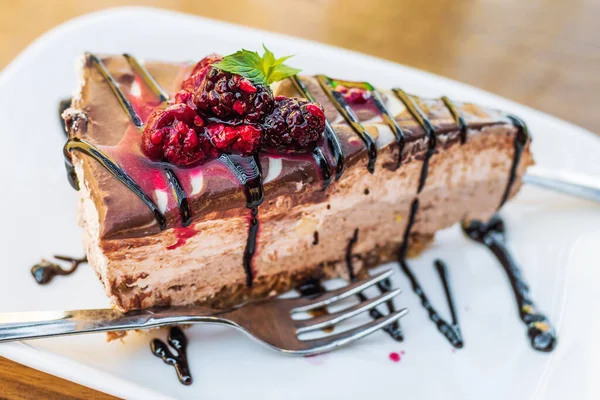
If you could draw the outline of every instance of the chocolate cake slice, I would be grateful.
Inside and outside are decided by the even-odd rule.
[[[79,222],[84,232],[84,246],[90,263],[116,307],[127,310],[163,305],[203,304],[222,308],[254,298],[276,295],[312,278],[333,277],[353,279],[370,267],[401,257],[431,240],[435,232],[465,219],[486,220],[519,190],[525,169],[533,163],[526,126],[516,117],[468,103],[452,102],[448,99],[423,99],[392,88],[376,89],[366,82],[347,82],[323,76],[290,76],[266,88],[221,71],[204,60],[197,65],[186,63],[140,62],[128,55],[99,57],[87,53],[77,65],[80,82],[69,109],[63,113],[70,139],[65,146],[68,174],[79,195]],[[171,134],[184,139],[167,145],[165,135]],[[154,157],[155,144],[162,146],[158,162]],[[231,102],[226,91],[232,88],[236,100]],[[326,117],[319,126],[320,111]],[[321,130],[317,138],[311,129]]]

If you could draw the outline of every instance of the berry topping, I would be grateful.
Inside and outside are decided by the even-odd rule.
[[[189,92],[193,92],[197,91],[200,87],[211,65],[222,60],[221,56],[217,54],[210,54],[197,63],[190,75],[182,84],[182,89]]]
[[[222,124],[211,124],[206,127],[206,132],[212,143],[220,152],[227,152],[240,153],[245,155],[249,155],[257,151],[259,147],[261,138],[261,130],[252,125],[229,126]]]
[[[167,161],[175,165],[183,167],[192,165],[217,155],[216,149],[212,145],[210,141],[203,131],[203,120],[197,116],[194,110],[184,104],[174,104],[163,110],[156,111],[150,116],[142,135],[142,150],[152,161]]]
[[[206,114],[212,114],[222,119],[241,118],[249,122],[257,122],[270,112],[273,106],[273,96],[269,86],[256,85],[240,75],[229,73],[216,68],[210,68],[198,90],[194,92],[197,109]]]
[[[266,117],[263,126],[263,146],[266,148],[281,151],[295,151],[302,152],[310,150],[314,147],[324,131],[325,123],[325,115],[323,109],[318,104],[312,103],[306,100],[297,98],[278,98],[275,103],[275,108],[271,114]]]
[[[346,101],[351,104],[364,104],[370,99],[371,95],[368,91],[360,88],[349,88],[339,84],[336,88],[337,91],[343,94]]]

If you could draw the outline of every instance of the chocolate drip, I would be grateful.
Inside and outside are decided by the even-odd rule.
[[[368,171],[373,174],[377,155],[377,148],[374,140],[360,123],[358,118],[354,112],[345,100],[342,94],[332,88],[331,79],[323,75],[317,75],[316,78],[323,90],[339,112],[355,132],[361,139],[365,145],[367,150],[367,154],[369,159],[368,164]]]
[[[358,239],[359,229],[357,228],[354,232],[352,238],[349,240],[346,251],[346,264],[349,278],[352,282],[356,281],[353,264],[353,248]],[[398,322],[397,321],[382,329],[387,333],[396,341],[403,341],[403,336]],[[391,282],[389,279],[385,279],[377,284],[378,289],[383,293],[387,292],[391,290]],[[374,308],[369,311],[370,318],[377,319],[385,316],[375,308]],[[388,300],[386,303],[389,313],[395,312],[396,310],[392,300]],[[357,296],[361,302],[368,300],[367,296],[361,292],[357,294]]]
[[[502,207],[510,195],[511,190],[516,178],[517,169],[521,159],[522,154],[530,138],[530,136],[526,125],[520,118],[510,115],[508,117],[518,129],[517,133],[514,140],[514,154],[509,177],[506,188],[499,205],[498,209]]]
[[[384,120],[391,130],[395,137],[398,145],[398,156],[396,165],[395,169],[399,168],[401,164],[403,151],[405,142],[405,135],[402,129],[397,122],[394,117],[390,114],[385,106],[381,97],[379,93],[370,85],[371,89],[371,94],[372,94],[374,103],[381,115]]]
[[[315,231],[313,235],[313,245],[318,245],[319,243],[319,235],[318,231]]]
[[[128,114],[133,124],[139,129],[143,128],[143,123],[131,104],[124,94],[120,89],[119,84],[110,73],[102,61],[95,55],[91,53],[86,53],[86,55],[94,64],[102,76],[106,81],[119,102],[124,111]]]
[[[65,120],[62,117],[63,112],[70,107],[71,103],[71,98],[66,98],[59,101],[58,112],[59,120],[61,127],[63,127],[64,132],[67,137],[68,137],[68,129],[67,129]]]
[[[127,61],[137,75],[141,77],[145,84],[160,101],[162,103],[166,103],[169,97],[167,93],[162,89],[151,75],[144,66],[139,63],[136,58],[124,52],[123,56]]]
[[[39,263],[35,265],[31,268],[31,273],[38,284],[43,285],[49,283],[54,277],[59,275],[64,276],[72,274],[78,267],[80,265],[87,262],[87,257],[79,258],[75,258],[67,256],[56,255],[53,257],[59,260],[68,262],[71,264],[70,268],[65,270],[57,264],[44,259]]]
[[[180,212],[181,219],[181,223],[183,227],[187,227],[191,222],[192,218],[192,214],[188,199],[184,189],[182,187],[176,175],[172,170],[167,168],[165,171],[168,180],[171,185],[173,190],[173,194],[177,202]]]
[[[411,204],[410,212],[408,222],[403,236],[403,240],[398,257],[398,261],[401,269],[411,283],[412,288],[414,292],[420,299],[423,306],[428,313],[430,318],[436,325],[438,329],[455,348],[462,348],[464,344],[461,333],[459,328],[454,306],[448,282],[447,273],[445,266],[440,260],[436,260],[436,266],[444,287],[449,308],[452,314],[452,324],[450,324],[440,317],[437,311],[429,301],[423,289],[406,261],[410,238],[410,233],[415,221],[416,215],[420,206],[418,195],[424,187],[428,174],[429,162],[435,151],[437,141],[434,126],[422,111],[406,92],[400,89],[391,89],[394,93],[403,103],[407,109],[424,131],[428,139],[428,147],[423,164],[419,180],[419,184],[417,190],[417,196]]]
[[[323,181],[323,185],[322,190],[324,190],[330,185],[332,178],[330,168],[321,148],[315,147],[312,153],[314,159],[316,163],[319,167],[321,171],[321,177]]]
[[[248,237],[243,259],[243,264],[246,275],[246,285],[251,288],[253,280],[253,270],[252,266],[253,258],[256,252],[256,242],[259,229],[258,208],[262,203],[264,199],[264,192],[262,184],[262,176],[258,162],[254,156],[244,156],[232,154],[222,154],[219,158],[232,172],[243,187],[246,198],[246,206],[250,209],[249,228]]]
[[[191,385],[193,381],[189,368],[187,356],[187,339],[182,330],[178,327],[175,326],[170,329],[167,340],[169,345],[176,351],[177,355],[174,355],[170,350],[168,345],[159,339],[153,339],[150,346],[153,354],[157,357],[161,358],[165,363],[174,367],[176,371],[179,381],[184,385]]]
[[[152,200],[127,173],[106,154],[93,145],[78,138],[70,138],[64,146],[65,163],[70,183],[77,190],[79,190],[79,186],[70,155],[72,151],[78,151],[89,156],[95,160],[117,179],[142,200],[147,207],[152,211],[161,230],[165,230],[167,221],[165,217],[156,204]]]
[[[423,164],[419,182],[417,193],[421,192],[425,184],[428,174],[429,160],[434,154],[437,141],[435,133],[435,128],[431,122],[413,100],[401,89],[391,89],[394,93],[403,103],[407,109],[423,129],[428,139],[428,147]]]
[[[462,117],[449,98],[444,95],[441,99],[452,116],[459,129],[460,134],[461,144],[465,144],[467,137],[467,125],[463,117]]]
[[[552,351],[557,343],[557,338],[548,318],[538,310],[531,296],[529,287],[525,281],[519,267],[506,247],[506,239],[505,226],[503,220],[497,216],[493,216],[487,224],[480,221],[472,221],[468,223],[463,223],[462,228],[468,237],[484,245],[491,250],[503,267],[509,280],[514,293],[521,319],[527,327],[527,334],[531,342],[531,346],[536,350],[546,352]]]
[[[327,143],[332,152],[333,158],[335,163],[336,175],[336,180],[340,179],[344,170],[344,156],[338,136],[327,119],[325,122],[325,130],[324,134]],[[297,75],[293,75],[290,79],[297,91],[305,98],[312,102],[316,102],[316,100],[307,89],[303,82],[299,79]]]

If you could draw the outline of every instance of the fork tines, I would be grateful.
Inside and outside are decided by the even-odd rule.
[[[329,351],[359,339],[391,324],[407,313],[408,309],[404,308],[393,313],[386,315],[354,328],[340,333],[303,341],[306,346],[307,353],[314,354]],[[296,325],[296,334],[300,334],[330,327],[359,314],[370,310],[392,299],[400,293],[401,289],[393,289],[374,298],[366,300],[338,312],[318,316],[313,318],[295,321]],[[363,280],[355,282],[349,285],[323,294],[314,299],[302,299],[306,303],[291,309],[291,313],[304,312],[324,307],[355,295],[376,284],[388,278],[394,273],[391,269]]]

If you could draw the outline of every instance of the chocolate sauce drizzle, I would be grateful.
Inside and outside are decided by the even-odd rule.
[[[64,119],[62,117],[63,112],[70,108],[72,99],[70,98],[67,98],[60,100],[58,108],[58,114],[60,125],[63,129],[63,133],[67,136],[68,136],[68,132],[66,127],[66,123]]]
[[[161,358],[165,363],[174,367],[180,382],[184,385],[191,385],[193,381],[189,368],[187,356],[187,339],[182,330],[179,327],[175,326],[170,329],[167,340],[169,345],[159,339],[153,339],[150,345],[152,353],[157,357]],[[173,354],[168,345],[172,348],[176,351],[177,355]]]
[[[312,154],[314,159],[317,165],[321,171],[321,178],[323,182],[322,190],[325,190],[330,184],[332,180],[331,172],[327,161],[321,148],[319,147],[314,147]]]
[[[144,125],[139,116],[138,116],[130,102],[120,88],[119,84],[110,73],[102,61],[95,55],[91,53],[86,53],[86,57],[92,61],[97,69],[108,84],[123,109],[129,116],[132,122],[138,129],[142,129]]]
[[[56,276],[64,276],[72,274],[81,264],[87,262],[87,257],[79,258],[75,258],[67,256],[55,255],[54,258],[63,261],[69,262],[71,265],[69,269],[64,269],[59,265],[44,259],[42,259],[40,263],[34,265],[31,269],[31,273],[37,283],[41,285],[49,283]]]
[[[403,151],[405,143],[405,135],[402,129],[397,122],[394,117],[390,114],[385,106],[381,97],[379,93],[370,85],[371,87],[370,91],[373,97],[374,104],[375,104],[382,117],[391,130],[395,137],[398,145],[398,155],[397,162],[395,166],[395,170],[399,168],[401,164]]]
[[[502,207],[510,195],[511,190],[515,180],[516,179],[517,169],[521,159],[522,154],[526,146],[530,139],[530,136],[526,124],[519,118],[510,114],[508,117],[517,128],[518,130],[514,140],[514,154],[509,177],[506,188],[501,201],[498,207],[498,209]]]
[[[423,164],[418,187],[417,193],[421,192],[425,184],[428,174],[429,160],[434,154],[437,141],[435,133],[435,128],[431,122],[416,103],[411,99],[409,95],[401,89],[396,88],[391,91],[399,98],[413,117],[417,121],[424,131],[428,139],[428,147]]]
[[[325,138],[332,152],[335,165],[336,177],[336,181],[340,179],[344,170],[344,156],[338,136],[328,120],[326,120],[325,123],[325,133],[324,131]],[[316,99],[312,95],[307,89],[305,85],[297,75],[294,75],[289,78],[298,92],[304,97],[310,101],[316,103]],[[324,170],[320,160],[316,160],[322,171]],[[331,180],[327,181],[324,181],[324,189],[328,186]],[[327,175],[323,171],[323,176]]]
[[[373,85],[367,82],[354,82],[328,78],[334,85],[340,84],[348,88],[357,88],[369,93],[374,104],[385,123],[388,125],[394,136],[398,145],[398,152],[397,161],[394,170],[398,169],[401,165],[402,157],[405,141],[405,135],[403,130],[392,115],[388,111],[380,94]]]
[[[335,90],[334,90],[331,79],[324,75],[316,75],[315,77],[323,90],[333,104],[346,121],[362,140],[366,146],[368,158],[369,159],[367,168],[370,173],[374,173],[374,169],[377,156],[377,148],[374,140],[362,125],[353,110],[347,103],[342,94]]]
[[[445,96],[442,96],[441,99],[453,118],[459,129],[460,134],[461,144],[465,144],[467,137],[467,125],[463,117],[462,117],[449,98]]]
[[[346,265],[349,278],[352,283],[357,279],[354,272],[353,261],[353,248],[358,240],[359,229],[357,228],[354,232],[352,238],[349,240],[346,251]],[[403,335],[398,322],[396,321],[382,329],[396,341],[403,341]],[[382,281],[377,284],[378,289],[383,293],[390,291],[392,289],[391,285],[391,281],[389,278]],[[370,318],[377,319],[383,317],[383,314],[375,308],[374,308],[369,311]],[[386,303],[389,313],[392,313],[396,311],[393,300],[389,299]],[[368,299],[364,293],[360,292],[356,295],[362,303]]]
[[[221,154],[218,159],[229,168],[243,187],[246,199],[246,207],[250,209],[249,228],[249,233],[243,259],[243,264],[246,275],[246,286],[251,288],[253,280],[253,271],[252,264],[253,258],[256,252],[256,242],[259,229],[258,208],[264,200],[264,191],[262,183],[262,175],[259,163],[255,156],[244,156],[233,154]]]
[[[472,221],[468,223],[463,223],[462,228],[469,238],[482,244],[491,250],[503,267],[511,284],[517,304],[520,318],[527,327],[527,334],[534,349],[543,352],[551,352],[557,344],[557,338],[548,318],[538,310],[531,296],[529,287],[525,281],[518,265],[506,247],[506,239],[505,224],[499,216],[493,216],[487,224],[480,221]]]
[[[167,220],[156,204],[152,200],[127,173],[106,154],[95,146],[85,141],[78,138],[70,138],[64,146],[65,163],[69,180],[74,189],[79,190],[79,185],[71,159],[71,151],[77,151],[89,156],[95,160],[117,179],[136,195],[152,212],[161,230],[166,229]]]
[[[136,58],[126,53],[122,55],[127,61],[137,75],[141,77],[145,84],[160,101],[162,103],[166,103],[169,98],[168,94],[160,87],[156,81],[147,70],[144,66],[139,63]]]
[[[408,222],[404,232],[402,244],[398,256],[398,262],[402,271],[407,277],[411,283],[412,288],[415,293],[420,299],[423,306],[428,313],[431,321],[435,323],[438,329],[450,343],[456,348],[463,348],[464,342],[459,327],[454,305],[448,281],[447,270],[444,263],[437,259],[435,264],[443,284],[446,295],[448,306],[451,312],[452,318],[452,323],[449,323],[444,320],[430,302],[419,282],[406,261],[410,238],[410,232],[414,224],[417,213],[420,207],[418,195],[422,190],[426,182],[428,172],[429,160],[434,154],[437,141],[434,126],[418,106],[407,93],[400,89],[391,89],[394,93],[403,103],[409,112],[421,127],[424,131],[428,139],[428,147],[423,164],[417,190],[417,195],[411,204],[410,212]]]
[[[175,173],[171,169],[167,168],[165,171],[168,180],[171,185],[173,193],[179,208],[180,212],[181,220],[181,225],[186,228],[191,222],[192,218],[192,214],[187,196],[178,179]]]

